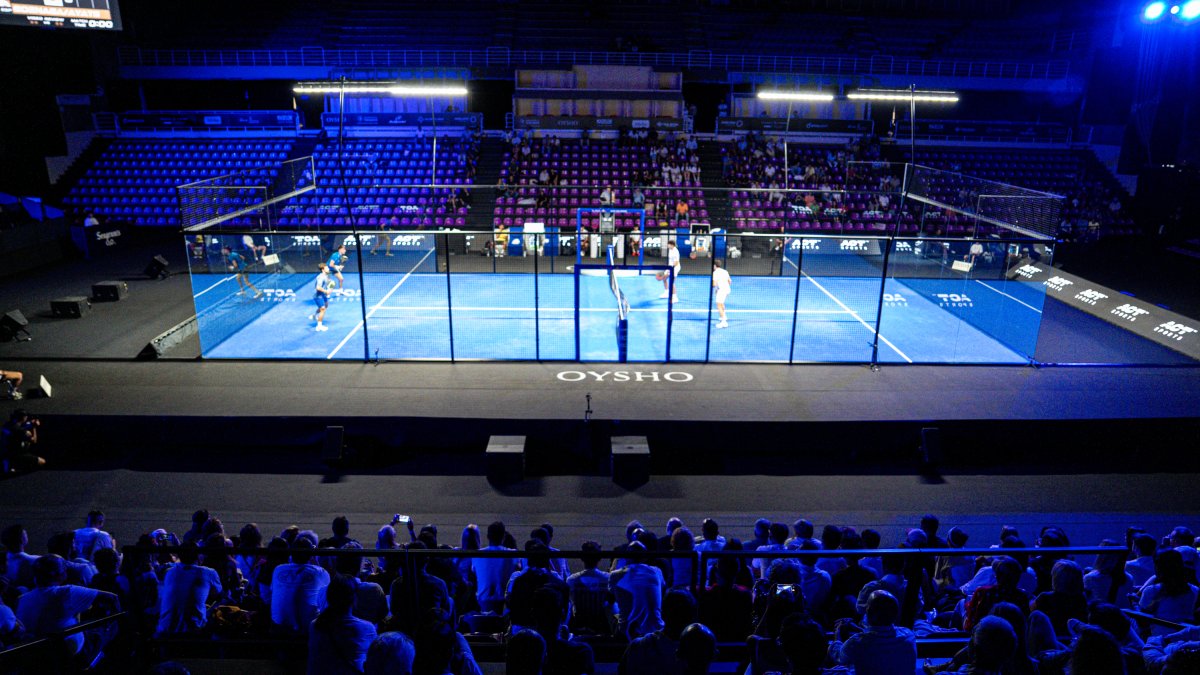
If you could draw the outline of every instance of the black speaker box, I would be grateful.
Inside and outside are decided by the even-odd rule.
[[[0,328],[13,333],[26,329],[28,325],[28,321],[19,310],[13,310],[4,314],[0,319]]]
[[[148,277],[154,279],[164,278],[169,275],[168,269],[169,264],[165,257],[161,255],[154,256],[145,269],[144,274]]]
[[[90,310],[91,306],[89,299],[83,296],[72,296],[56,299],[51,301],[51,308],[53,316],[61,318],[80,318]]]
[[[128,283],[121,281],[103,281],[92,285],[92,299],[98,301],[119,301],[128,293]]]

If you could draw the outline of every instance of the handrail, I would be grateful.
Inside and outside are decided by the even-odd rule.
[[[57,642],[74,635],[115,621],[127,615],[127,611],[119,611],[100,618],[81,623],[59,632],[52,633],[44,637],[14,645],[0,651],[0,662],[6,659],[15,657],[34,649],[43,647],[53,642]]]
[[[1145,623],[1170,629],[1176,632],[1197,626],[1197,624],[1182,623],[1169,621],[1146,613],[1130,609],[1123,609],[1122,611],[1126,616],[1135,620],[1139,623]]]
[[[694,55],[688,53],[618,52],[561,50],[508,50],[502,55],[492,50],[409,50],[300,48],[275,50],[203,49],[154,49],[122,46],[117,54],[120,66],[182,67],[475,67],[533,65],[629,65],[686,68],[696,67]],[[1070,61],[1028,62],[933,60],[884,56],[798,56],[709,54],[702,66],[706,68],[731,71],[885,75],[998,79],[1064,79],[1071,75]]]

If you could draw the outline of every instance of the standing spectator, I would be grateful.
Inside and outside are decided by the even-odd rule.
[[[297,536],[292,549],[291,563],[281,564],[274,569],[271,584],[271,621],[284,632],[303,635],[307,633],[310,625],[325,605],[325,593],[331,579],[326,570],[311,562],[315,543],[306,536]]]
[[[34,565],[35,588],[21,596],[16,611],[16,616],[32,637],[40,638],[64,631],[79,623],[79,614],[93,607],[110,611],[119,611],[116,596],[110,593],[80,586],[66,584],[66,568],[62,559],[55,554],[39,557]],[[109,624],[95,631],[79,633],[63,638],[61,643],[68,657],[74,658],[77,665],[86,666],[112,637],[115,624]]]
[[[616,598],[619,609],[618,622],[619,630],[631,640],[662,628],[663,624],[661,613],[662,596],[665,585],[662,573],[657,567],[634,561],[630,561],[626,566],[610,574],[610,589]],[[633,553],[643,552],[647,548],[640,542],[634,542],[629,545],[629,551]]]
[[[504,612],[505,593],[512,573],[517,569],[517,558],[474,558],[472,563],[477,585],[477,598],[482,611],[500,614]],[[516,550],[502,545],[506,533],[504,523],[497,520],[488,526],[487,533],[488,546],[479,550],[484,551],[511,551]]]
[[[602,190],[599,196],[599,203],[602,205],[612,205],[614,202],[614,194],[611,186],[605,186]]]
[[[179,562],[168,569],[160,586],[159,595],[160,602],[158,623],[156,633],[157,637],[197,633],[204,627],[207,621],[207,602],[210,596],[222,594],[222,586],[217,572],[210,568],[198,565],[199,549],[194,542],[186,542],[180,547]]]
[[[843,642],[836,641],[830,645],[830,656],[839,664],[853,666],[857,675],[884,675],[903,672],[912,668],[916,658],[915,636],[911,630],[894,625],[900,613],[900,602],[886,590],[872,592],[868,599],[865,630],[849,637]]]
[[[92,560],[95,552],[101,549],[114,549],[114,543],[110,534],[102,530],[105,522],[105,515],[100,510],[93,510],[88,513],[85,527],[74,530],[75,545],[80,555],[88,560]]]
[[[374,624],[355,617],[353,613],[356,592],[353,582],[347,576],[337,575],[329,583],[326,594],[326,606],[311,624],[308,642],[308,672],[314,674],[362,673],[369,648],[377,637]]]

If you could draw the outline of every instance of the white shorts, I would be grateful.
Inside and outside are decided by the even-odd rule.
[[[731,292],[727,289],[718,288],[716,291],[715,300],[716,304],[724,304],[726,300],[730,293]]]

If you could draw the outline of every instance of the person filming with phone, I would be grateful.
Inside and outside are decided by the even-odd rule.
[[[8,422],[4,424],[0,441],[0,471],[7,473],[15,473],[19,471],[28,471],[46,465],[46,460],[35,452],[38,441],[38,433],[41,424],[39,419],[30,415],[22,408],[13,411]]]

